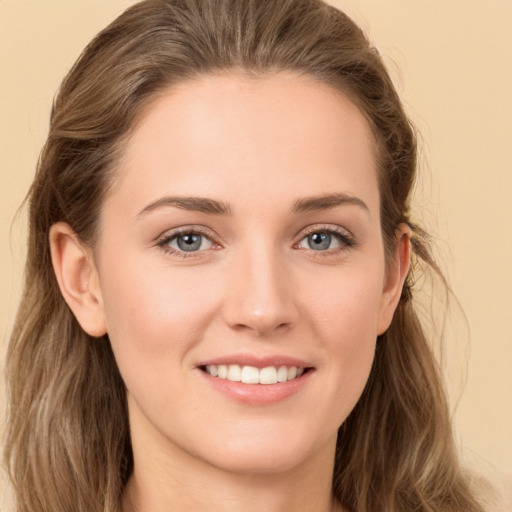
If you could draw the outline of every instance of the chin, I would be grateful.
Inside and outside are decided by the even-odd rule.
[[[277,453],[271,454],[259,452],[227,455],[218,458],[216,464],[214,460],[210,464],[228,473],[243,475],[261,475],[259,476],[280,474],[292,471],[300,467],[307,457],[297,453]]]
[[[325,440],[320,441],[301,437],[291,433],[283,435],[271,432],[267,435],[251,436],[243,435],[230,437],[220,444],[216,443],[210,444],[206,454],[204,451],[201,458],[210,465],[234,474],[257,475],[266,475],[289,472],[298,469],[310,460],[320,456],[328,460],[333,458],[337,438],[336,434]]]

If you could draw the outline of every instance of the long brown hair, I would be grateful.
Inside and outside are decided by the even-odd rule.
[[[372,129],[378,150],[382,229],[387,255],[392,253],[396,227],[404,221],[413,227],[413,273],[427,267],[436,268],[422,231],[410,223],[409,201],[416,170],[416,145],[414,133],[377,51],[369,43],[360,29],[343,13],[319,0],[147,0],[131,7],[91,42],[65,79],[54,102],[50,130],[29,195],[29,243],[23,296],[8,350],[7,371],[9,399],[6,458],[17,501],[17,512],[116,512],[133,465],[124,385],[117,369],[107,336],[94,340],[81,329],[60,294],[51,264],[48,233],[53,223],[66,221],[85,244],[94,245],[100,208],[112,178],[122,142],[149,101],[172,84],[220,70],[233,70],[254,75],[283,71],[308,75],[343,92],[364,114]],[[448,410],[437,366],[414,307],[414,275],[409,276],[391,327],[379,338],[373,369],[362,397],[339,431],[333,485],[334,497],[350,512],[430,511],[473,512],[481,511],[458,464],[451,431]]]

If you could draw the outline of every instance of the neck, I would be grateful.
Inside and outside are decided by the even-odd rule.
[[[309,487],[303,482],[304,487],[299,490],[296,481],[286,482],[283,478],[275,477],[266,478],[247,475],[243,478],[227,478],[215,487],[212,482],[220,479],[211,479],[202,474],[200,479],[178,489],[173,483],[172,477],[168,477],[168,485],[164,487],[149,485],[134,476],[129,482],[123,501],[123,512],[162,512],[170,510],[181,512],[193,510],[198,512],[216,510],[220,512],[238,512],[242,510],[249,512],[259,512],[263,510],[270,512],[280,512],[292,510],[296,512],[303,512],[315,510],[315,512],[343,512],[333,501],[330,493],[319,487]]]

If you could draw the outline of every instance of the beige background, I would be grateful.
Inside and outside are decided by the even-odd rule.
[[[512,0],[340,0],[332,2],[343,8],[361,24],[386,58],[409,112],[422,134],[423,179],[418,196],[418,213],[438,236],[445,269],[467,316],[470,333],[469,351],[466,342],[468,330],[459,313],[450,327],[447,342],[449,350],[449,376],[452,404],[459,402],[455,414],[457,438],[471,466],[490,475],[493,482],[512,481],[512,101]],[[45,136],[52,97],[60,81],[89,39],[133,1],[121,0],[0,0],[0,254],[0,348],[3,352],[19,294],[24,248],[24,216],[13,219],[30,183],[37,157]],[[9,501],[0,479],[0,511],[7,510]],[[468,376],[460,402],[461,381]]]

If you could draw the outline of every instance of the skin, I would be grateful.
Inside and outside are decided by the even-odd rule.
[[[377,337],[389,327],[409,265],[409,232],[405,226],[398,227],[394,257],[386,265],[381,230],[374,142],[365,118],[343,95],[311,79],[282,73],[255,78],[232,74],[211,75],[176,87],[154,99],[126,142],[113,187],[102,208],[99,240],[94,249],[83,247],[68,225],[60,222],[51,231],[52,256],[61,291],[84,329],[95,337],[108,333],[127,390],[135,467],[124,500],[125,510],[210,510],[213,502],[218,511],[337,511],[330,494],[337,431],[362,394],[373,360]],[[234,355],[238,357],[295,357],[312,367],[299,392],[273,403],[247,403],[220,392],[198,366],[205,361]],[[180,229],[203,234],[201,250],[185,253],[179,249],[175,231]],[[183,198],[209,198],[224,212],[197,211],[197,202],[183,202]],[[331,235],[327,249],[310,245],[312,233]]]

